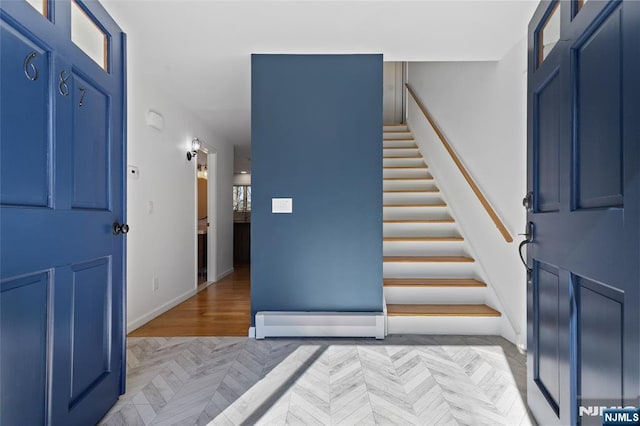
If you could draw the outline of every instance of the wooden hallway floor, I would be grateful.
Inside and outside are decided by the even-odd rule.
[[[159,337],[182,336],[239,336],[246,337],[250,326],[250,270],[248,266],[238,266],[232,274],[206,288],[184,302],[130,333],[128,337]]]

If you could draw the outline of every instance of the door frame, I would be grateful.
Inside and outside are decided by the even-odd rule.
[[[199,155],[207,155],[207,219],[209,224],[207,235],[207,280],[201,287],[198,283],[198,220],[197,216],[198,204],[198,192],[197,161],[193,171],[193,176],[194,206],[196,213],[194,216],[194,248],[195,252],[194,271],[196,271],[194,285],[197,290],[203,289],[218,281],[217,272],[217,188],[216,184],[218,180],[217,171],[218,173],[217,160],[217,150],[203,142]]]
[[[217,267],[217,248],[218,228],[217,201],[218,163],[217,165],[218,157],[216,149],[209,148],[207,155],[207,171],[208,181],[207,185],[208,199],[208,215],[209,223],[207,235],[207,282],[218,282]]]

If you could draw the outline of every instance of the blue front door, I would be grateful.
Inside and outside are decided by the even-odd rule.
[[[528,403],[539,424],[603,424],[598,407],[605,406],[637,405],[640,392],[639,301],[640,275],[640,1],[572,1],[542,1],[529,26],[528,107],[528,187],[531,192],[528,217],[533,230],[533,241],[529,248],[529,264],[532,269],[528,292]]]
[[[123,224],[125,214],[124,171],[125,146],[124,119],[125,76],[124,69],[124,34],[96,1],[44,1],[39,11],[23,0],[2,1],[0,12],[0,103],[0,425],[36,425],[40,424],[83,425],[95,424],[115,402],[124,389],[124,235],[113,231],[113,224]],[[83,41],[93,39],[93,45],[84,45]]]

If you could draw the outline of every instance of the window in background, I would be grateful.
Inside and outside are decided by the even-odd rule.
[[[234,221],[239,222],[250,222],[251,202],[251,185],[234,185],[233,190],[233,199]]]

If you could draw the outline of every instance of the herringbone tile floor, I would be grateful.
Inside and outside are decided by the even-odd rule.
[[[390,336],[384,341],[344,339],[282,339],[258,340],[234,337],[128,338],[127,392],[101,422],[105,425],[240,425],[264,424],[373,425],[531,425],[524,401],[526,377],[525,357],[510,343],[499,337],[421,336]]]

